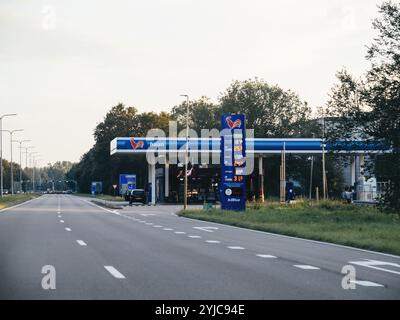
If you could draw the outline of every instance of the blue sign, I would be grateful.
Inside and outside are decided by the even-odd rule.
[[[160,151],[165,151],[175,152],[179,150],[184,150],[186,142],[186,138],[116,138],[111,142],[110,149],[111,154],[118,154],[145,153],[152,148],[156,148]],[[288,153],[322,153],[322,139],[296,139],[284,138],[280,139],[262,138],[252,139],[246,140],[254,145],[254,153],[261,154],[280,154],[285,143],[285,148]],[[325,151],[362,152],[387,151],[391,151],[391,148],[380,141],[364,141],[357,140],[353,141],[348,141],[326,142]],[[219,139],[210,139],[206,140],[197,138],[191,138],[189,144],[192,150],[199,150],[205,148],[211,152],[218,150],[221,148]]]
[[[221,206],[223,210],[246,211],[246,178],[246,136],[245,115],[233,114],[231,115],[223,115],[221,119],[221,175],[220,192]]]
[[[103,191],[103,187],[102,182],[92,182],[91,187],[91,191],[92,195],[101,194]]]
[[[127,192],[125,191],[136,189],[136,175],[130,174],[121,174],[120,177],[119,187],[119,191],[120,195],[123,195]]]

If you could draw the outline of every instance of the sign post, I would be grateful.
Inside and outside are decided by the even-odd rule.
[[[246,211],[246,205],[246,136],[245,115],[233,114],[231,115],[222,115],[221,122],[221,175],[220,192],[221,206],[223,210]]]
[[[136,189],[136,184],[137,186],[136,179],[136,175],[132,174],[122,174],[120,175],[119,192],[121,196],[125,194],[128,190],[130,191]]]

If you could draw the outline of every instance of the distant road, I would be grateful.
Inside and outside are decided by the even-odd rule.
[[[7,299],[400,299],[400,257],[393,256],[270,234],[182,218],[172,215],[178,208],[173,206],[147,207],[139,206],[115,211],[102,208],[90,203],[89,199],[66,195],[46,195],[17,207],[0,211],[0,299]],[[341,269],[346,265],[354,266],[356,271],[356,290],[343,290]],[[41,284],[44,276],[41,272],[44,266],[54,266],[56,273],[56,290],[44,290]]]

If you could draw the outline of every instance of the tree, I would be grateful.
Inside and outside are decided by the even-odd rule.
[[[221,110],[219,106],[211,102],[209,98],[204,96],[199,99],[190,102],[189,109],[189,124],[190,128],[196,131],[200,135],[201,129],[220,129],[220,122]],[[174,107],[171,112],[171,117],[178,122],[178,128],[182,129],[186,127],[186,123],[187,107],[186,102]]]
[[[234,81],[225,92],[220,99],[222,113],[241,113],[246,115],[247,128],[255,130],[255,137],[297,137],[302,136],[302,129],[308,126],[311,114],[311,110],[306,102],[301,101],[297,94],[291,91],[285,91],[277,86],[272,86],[256,77],[254,80],[238,81]]]
[[[400,4],[389,1],[383,3],[380,7],[381,18],[375,20],[373,24],[374,28],[379,34],[368,51],[367,59],[371,62],[371,68],[367,75],[366,100],[373,110],[366,117],[367,124],[366,132],[375,137],[383,140],[392,147],[393,153],[383,157],[385,161],[384,169],[381,175],[389,181],[389,187],[383,198],[385,207],[400,211]]]
[[[156,127],[167,131],[170,118],[168,113],[162,112],[158,114],[153,112],[145,113],[138,113],[137,109],[133,107],[126,107],[124,104],[120,103],[110,109],[103,121],[98,124],[94,131],[95,145],[82,157],[80,162],[72,167],[66,176],[70,179],[77,180],[81,192],[89,192],[91,181],[102,181],[104,190],[107,194],[113,192],[112,184],[118,184],[119,174],[126,173],[138,173],[138,184],[144,184],[145,174],[147,171],[147,165],[145,157],[132,157],[121,155],[110,156],[110,142],[117,137],[125,137],[146,136],[148,130]]]
[[[372,139],[383,142],[392,148],[392,154],[380,156],[377,175],[382,179],[389,182],[389,187],[382,200],[383,207],[387,209],[400,210],[400,4],[390,1],[386,1],[379,8],[381,16],[373,22],[373,28],[379,33],[368,50],[367,59],[372,63],[363,81],[357,81],[345,71],[338,73],[339,84],[334,87],[327,109],[327,114],[338,118],[329,133],[329,138],[334,140],[358,137],[365,139]]]

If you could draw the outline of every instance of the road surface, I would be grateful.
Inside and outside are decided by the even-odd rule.
[[[109,210],[93,204],[89,199],[66,195],[46,195],[20,206],[0,211],[0,299],[223,299],[400,299],[400,257],[386,255],[339,246],[242,229],[178,217],[173,214],[178,208],[173,206],[146,207],[140,206],[118,210]],[[345,290],[342,286],[342,268],[347,265],[355,268],[356,277],[345,282],[356,286],[355,290]],[[45,290],[42,285],[43,278],[50,274],[43,266],[53,266],[55,289]]]

